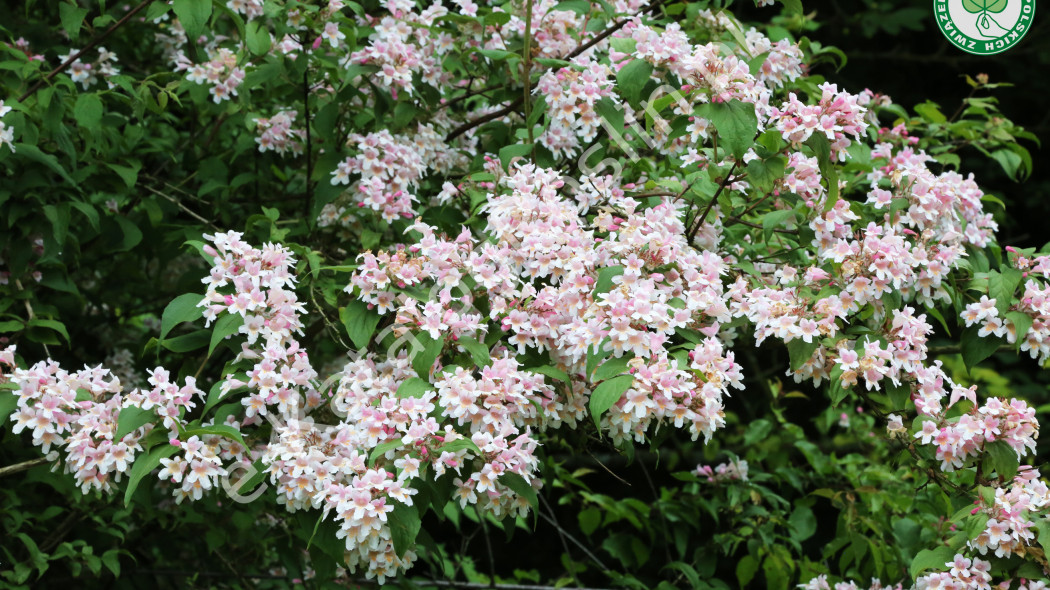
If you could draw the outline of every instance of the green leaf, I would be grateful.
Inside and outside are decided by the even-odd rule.
[[[798,541],[805,541],[815,534],[817,526],[816,518],[812,510],[806,506],[797,506],[791,514],[789,518],[789,523],[794,531],[793,538]]]
[[[992,471],[996,472],[1003,481],[1008,482],[1012,480],[1017,473],[1019,466],[1019,460],[1016,452],[1005,440],[997,440],[993,442],[985,444],[984,449],[985,456],[983,460],[986,475]]]
[[[252,20],[247,23],[246,32],[246,45],[250,52],[256,55],[264,55],[269,52],[271,45],[271,39],[269,31],[261,25],[258,20]]]
[[[499,151],[499,159],[504,170],[508,170],[513,159],[517,157],[528,157],[532,152],[534,144],[520,144],[516,145],[510,145],[502,147]]]
[[[1023,273],[1019,270],[1012,268],[1004,267],[999,271],[990,271],[988,274],[988,297],[997,299],[995,306],[1001,316],[1005,316],[1013,302],[1015,292],[1023,277]]]
[[[781,0],[781,1],[785,8],[789,13],[798,14],[803,14],[803,8],[801,0]]]
[[[115,251],[127,251],[132,249],[142,241],[143,235],[140,229],[132,222],[124,216],[116,216],[115,221],[120,226],[122,234],[122,241]]]
[[[617,83],[621,93],[631,105],[638,105],[641,98],[644,87],[650,81],[653,69],[651,64],[644,60],[640,59],[634,59],[621,68],[616,75]]]
[[[604,268],[599,272],[598,277],[595,283],[593,293],[595,296],[599,294],[609,292],[612,288],[614,283],[613,281],[615,277],[620,276],[624,273],[624,266],[613,266]]]
[[[718,135],[719,145],[725,147],[739,161],[753,144],[758,127],[758,121],[755,111],[754,104],[742,102],[736,98],[726,102],[702,104],[696,111],[701,116],[710,120],[714,125]]]
[[[173,0],[173,10],[186,31],[188,37],[192,43],[205,32],[205,27],[212,12],[212,4],[211,0]]]
[[[412,377],[404,381],[398,388],[395,395],[400,398],[410,397],[415,398],[420,398],[424,393],[433,389],[429,382],[417,377]]]
[[[499,476],[498,481],[509,488],[521,497],[525,498],[534,509],[538,509],[538,497],[535,488],[520,475],[516,473],[508,471]]]
[[[605,381],[598,385],[591,394],[589,401],[589,406],[590,412],[595,423],[600,429],[600,416],[612,407],[633,384],[634,377],[630,375],[621,375]]]
[[[67,33],[70,39],[75,40],[79,37],[80,30],[88,10],[80,7],[73,3],[63,2],[59,7],[60,19],[63,30]]]
[[[591,10],[591,3],[586,0],[566,0],[559,3],[552,8],[547,12],[562,11],[569,11],[574,12],[582,16],[585,16],[589,14]]]
[[[61,334],[68,344],[71,341],[67,330],[65,326],[62,322],[56,320],[35,318],[26,323],[28,328],[40,327],[52,330]]]
[[[1009,4],[1009,0],[963,0],[962,4],[964,9],[971,13],[989,12],[996,13],[1002,12]]]
[[[782,156],[775,156],[764,160],[753,160],[746,165],[747,181],[755,188],[764,192],[769,192],[773,190],[775,181],[783,177],[785,171],[786,159]]]
[[[790,362],[790,368],[794,371],[799,370],[813,355],[813,354],[820,345],[819,340],[814,340],[809,343],[804,342],[801,338],[796,338],[786,344],[788,350]]]
[[[161,341],[161,345],[166,349],[178,353],[183,353],[193,351],[208,345],[210,338],[210,331],[205,329],[201,329],[190,333]]]
[[[593,378],[597,381],[602,381],[610,378],[614,376],[626,373],[630,358],[626,356],[607,360],[598,367],[594,373]]]
[[[19,396],[10,391],[0,391],[0,425],[7,421],[10,415],[14,412],[17,407],[17,403]]]
[[[1033,323],[1033,318],[1024,312],[1018,311],[1011,311],[1006,314],[1007,324],[1013,324],[1015,331],[1017,348],[1019,349]]]
[[[461,337],[454,342],[465,349],[470,355],[473,361],[480,367],[488,366],[491,362],[491,354],[489,348],[475,339],[470,337]]]
[[[422,346],[420,350],[413,347],[414,354],[411,360],[413,368],[422,378],[428,379],[430,375],[430,371],[435,361],[443,349],[444,343],[444,338],[433,339],[427,333],[421,333],[416,336],[418,344]]]
[[[762,222],[762,226],[764,231],[765,239],[769,240],[774,230],[786,225],[788,220],[794,218],[796,214],[794,210],[789,209],[787,210],[775,210],[771,211],[764,216]]]
[[[128,505],[133,495],[141,480],[154,469],[159,466],[162,459],[170,457],[181,450],[179,447],[169,444],[160,446],[154,449],[145,457],[140,456],[133,462],[129,477],[128,486],[125,493],[124,500],[124,504]]]
[[[359,300],[355,300],[346,307],[340,309],[340,318],[354,346],[360,349],[366,349],[381,319],[380,315],[375,311],[368,308],[368,304]]]
[[[479,447],[469,438],[461,438],[441,445],[437,450],[438,454],[445,452],[449,452],[454,453],[463,450],[468,450],[480,458],[483,454]]]
[[[566,383],[570,382],[570,376],[565,372],[552,366],[546,365],[544,366],[527,368],[526,370],[535,373],[541,374]]]
[[[136,161],[134,162],[130,162],[131,166],[120,165],[112,163],[107,163],[106,165],[120,176],[121,179],[128,188],[133,188],[137,181],[138,173],[141,168],[141,163]]]
[[[145,410],[141,408],[133,406],[129,406],[121,409],[118,417],[117,428],[113,436],[114,441],[122,440],[126,435],[157,419],[155,413],[151,410]]]
[[[391,539],[396,554],[400,559],[414,544],[421,527],[421,520],[417,508],[396,502],[395,508],[387,516],[387,520],[391,533]]]
[[[971,371],[975,366],[995,353],[996,351],[1003,342],[1000,338],[990,335],[986,337],[982,337],[978,336],[979,327],[975,326],[971,326],[963,331],[961,338],[961,352],[964,363],[968,371]]]
[[[74,116],[79,126],[91,133],[98,132],[103,112],[103,106],[101,101],[97,95],[92,93],[83,93],[78,96],[74,108]]]
[[[165,339],[172,329],[180,323],[195,321],[203,316],[203,308],[197,305],[204,300],[204,296],[199,294],[187,293],[177,297],[170,303],[166,307],[162,314],[161,323],[160,340]]]
[[[402,445],[400,437],[396,439],[382,443],[373,448],[369,455],[368,464],[370,468],[378,458],[385,456],[388,451],[399,448]]]
[[[24,143],[15,143],[15,151],[20,155],[44,165],[57,174],[70,185],[74,187],[79,186],[69,175],[54,155],[46,154],[39,149],[36,145]]]
[[[922,572],[930,569],[939,571],[943,571],[947,568],[946,564],[953,561],[955,552],[951,547],[941,545],[934,549],[926,549],[919,552],[912,561],[908,571],[914,580]]]
[[[246,449],[249,448],[240,431],[232,426],[224,424],[188,429],[181,433],[180,439],[184,440],[195,435],[199,436],[210,435],[215,435],[227,438],[238,443]]]
[[[219,343],[227,337],[238,333],[240,328],[244,323],[244,318],[238,314],[233,313],[222,316],[215,322],[212,333],[208,353],[209,357],[211,355]]]

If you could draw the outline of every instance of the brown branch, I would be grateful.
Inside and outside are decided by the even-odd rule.
[[[751,222],[743,220],[737,217],[728,217],[726,225],[730,225],[741,224],[753,228],[764,229],[764,226]],[[773,228],[773,231],[777,233],[798,235],[798,230],[783,229],[777,228]]]
[[[85,47],[69,58],[43,78],[36,83],[24,94],[17,100],[21,103],[34,94],[48,82],[80,58],[83,54],[97,46],[116,30],[127,22],[136,14],[153,2],[153,0],[143,0],[141,3],[133,8],[119,20],[103,33],[91,41]]]
[[[11,475],[24,471],[36,466],[50,462],[46,457],[40,457],[38,458],[7,466],[0,468],[0,477]]]
[[[514,111],[524,100],[520,97],[504,108],[464,123],[449,133],[445,138],[446,142],[449,142],[470,130],[485,123],[498,119]]]
[[[706,219],[706,217],[722,192],[729,183],[733,173],[738,164],[738,161],[734,161],[731,167],[723,179],[718,188],[712,197],[707,206],[694,225],[686,242],[691,243]]]

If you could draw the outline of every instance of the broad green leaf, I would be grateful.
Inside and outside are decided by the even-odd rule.
[[[605,381],[595,388],[590,397],[589,404],[589,409],[596,426],[600,426],[600,416],[615,405],[626,391],[630,389],[634,381],[634,377],[630,375],[621,375]]]
[[[373,448],[369,455],[368,464],[371,467],[378,458],[385,456],[388,451],[396,449],[402,446],[401,439],[396,439],[382,443]]]
[[[173,10],[186,31],[191,43],[195,43],[197,38],[204,33],[206,24],[212,13],[212,4],[211,0],[173,0]]]
[[[264,55],[269,52],[271,45],[271,39],[269,31],[265,27],[261,26],[259,20],[252,20],[247,23],[246,30],[246,45],[250,52],[256,55]]]
[[[470,337],[461,337],[454,343],[466,350],[478,367],[488,366],[492,362],[489,348],[475,339]]]
[[[552,378],[553,379],[567,383],[570,381],[569,375],[563,371],[554,367],[547,365],[543,366],[526,368],[525,370],[535,373],[541,374]]]
[[[142,479],[160,465],[161,460],[170,457],[181,450],[179,447],[169,444],[160,446],[152,450],[144,457],[140,454],[133,463],[130,471],[128,485],[124,498],[124,504],[128,505],[135,491]]]
[[[74,116],[79,126],[91,133],[97,133],[100,125],[103,112],[103,105],[97,94],[91,93],[81,93],[77,99],[74,108]]]
[[[73,41],[78,38],[84,19],[88,12],[88,9],[82,8],[71,2],[63,2],[59,7],[60,20],[63,29]]]
[[[192,436],[216,435],[227,438],[236,442],[246,449],[249,448],[240,431],[232,426],[224,424],[188,429],[181,433],[180,438],[187,439]]]
[[[1019,350],[1020,345],[1024,342],[1026,336],[1033,323],[1033,318],[1026,313],[1019,311],[1011,311],[1006,314],[1006,321],[1008,325],[1013,325],[1016,336],[1016,344]]]
[[[758,128],[758,121],[755,111],[754,104],[742,102],[736,98],[726,102],[708,103],[702,105],[696,110],[699,115],[711,121],[718,135],[718,145],[727,149],[739,161],[753,144]]]
[[[786,344],[788,350],[791,370],[796,371],[800,369],[813,355],[813,354],[820,345],[819,340],[814,340],[809,343],[804,342],[801,338],[795,338]]]
[[[391,533],[391,539],[397,557],[403,557],[408,550],[413,546],[421,526],[421,521],[419,513],[416,507],[406,505],[396,501],[394,508],[387,516],[387,520]]]
[[[538,509],[538,498],[536,490],[519,474],[512,472],[505,472],[499,476],[498,481],[509,488],[513,491],[527,500],[534,509]]]
[[[909,570],[910,575],[915,579],[921,573],[927,570],[943,571],[947,569],[946,564],[954,560],[955,551],[950,547],[942,545],[932,549],[925,549],[919,552],[912,561]]]
[[[593,374],[593,379],[597,381],[602,381],[627,372],[628,362],[631,359],[625,356],[622,357],[609,359],[600,365]]]
[[[340,309],[340,318],[354,346],[361,350],[366,349],[381,319],[380,315],[375,311],[368,308],[368,304],[359,300],[354,300],[347,307]]]
[[[424,393],[433,389],[429,382],[417,377],[412,377],[404,381],[398,388],[395,395],[400,398],[410,397],[414,398],[418,398],[422,397]]]
[[[614,278],[620,276],[625,272],[622,266],[605,267],[600,271],[594,286],[593,294],[596,295],[610,291],[614,284]]]
[[[189,293],[178,296],[170,303],[166,307],[162,314],[161,323],[160,339],[164,340],[174,327],[183,322],[191,322],[203,317],[203,308],[197,305],[204,300],[204,295]]]
[[[463,450],[468,450],[475,454],[474,455],[479,457],[483,454],[479,447],[469,438],[460,438],[442,445],[436,450],[439,454],[443,452],[450,452],[454,453]]]
[[[1019,270],[1012,268],[1004,267],[999,271],[990,271],[988,274],[988,297],[996,299],[996,308],[999,312],[1000,316],[1005,316],[1013,302],[1014,298],[1014,294],[1023,277],[1023,273]]]
[[[499,159],[504,170],[508,170],[512,161],[517,157],[528,157],[532,152],[534,144],[520,144],[516,145],[510,145],[502,147],[499,151]]]
[[[238,333],[240,328],[244,323],[244,318],[238,314],[233,313],[222,316],[214,324],[208,352],[209,357],[213,352],[218,344],[228,337]]]
[[[151,410],[145,410],[141,408],[133,406],[129,406],[121,409],[118,417],[117,428],[113,436],[114,441],[122,440],[126,435],[157,419],[155,413]]]
[[[1001,339],[992,335],[985,337],[978,336],[978,326],[971,326],[963,331],[961,338],[961,350],[964,363],[968,371],[972,371],[975,366],[995,353],[999,346],[1004,343]]]
[[[19,396],[11,391],[0,390],[0,426],[2,426],[16,409]]]
[[[211,332],[205,329],[201,329],[190,333],[173,338],[166,339],[160,342],[164,348],[173,352],[180,353],[190,352],[207,346],[210,340]]]
[[[653,70],[652,65],[646,61],[641,59],[634,59],[622,67],[616,75],[617,85],[621,93],[631,105],[637,105],[641,98],[644,87],[650,80]]]
[[[1008,482],[1012,480],[1017,473],[1019,466],[1019,460],[1016,452],[1005,440],[997,440],[990,443],[986,443],[984,447],[984,457],[982,457],[985,475],[989,474],[994,470],[1002,480]]]

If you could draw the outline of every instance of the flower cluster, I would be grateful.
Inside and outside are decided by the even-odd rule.
[[[585,61],[578,64],[578,68],[566,67],[556,71],[548,71],[540,77],[534,92],[546,97],[548,111],[551,115],[551,123],[539,138],[540,143],[556,154],[574,155],[578,150],[581,142],[590,142],[595,138],[601,126],[601,118],[595,109],[596,103],[602,98],[612,95],[612,69],[595,61]]]
[[[972,512],[988,518],[984,530],[968,544],[982,555],[992,550],[997,557],[1007,557],[1013,554],[1024,556],[1035,537],[1033,519],[1038,518],[1045,518],[1045,510],[1050,503],[1050,491],[1045,483],[1039,479],[1039,471],[1028,466],[1022,466],[1020,472],[1013,480],[1008,488],[996,488],[990,505],[984,506],[981,498],[977,499],[978,507]]]
[[[223,48],[208,50],[209,61],[199,64],[194,64],[183,54],[179,54],[175,71],[187,71],[187,79],[195,84],[210,85],[209,92],[215,105],[238,95],[238,87],[243,83],[245,76],[245,70],[238,66],[237,55],[229,49]]]
[[[98,47],[98,58],[94,62],[84,63],[79,57],[72,62],[69,67],[69,74],[74,83],[79,83],[86,90],[99,82],[99,78],[106,79],[117,75],[121,72],[115,65],[118,60],[116,55],[102,47]],[[76,50],[57,58],[63,64],[77,54]],[[107,85],[112,88],[112,84],[107,81]]]
[[[254,361],[254,366],[243,374],[229,373],[221,388],[223,395],[246,386],[252,393],[242,399],[248,418],[267,414],[268,406],[277,406],[279,414],[295,413],[304,395],[308,405],[315,406],[320,403],[319,394],[309,385],[317,375],[310,364],[307,353],[300,348],[295,336],[302,333],[301,315],[305,309],[292,289],[296,281],[291,269],[295,262],[289,251],[283,247],[269,244],[260,249],[245,243],[237,231],[206,236],[214,245],[205,246],[204,252],[213,258],[210,276],[202,280],[207,284],[207,291],[201,303],[207,326],[224,314],[241,323],[236,332],[248,336],[237,359]]]
[[[273,151],[283,155],[288,152],[299,155],[302,151],[302,146],[300,142],[303,138],[303,131],[293,128],[296,116],[295,111],[281,110],[271,118],[256,118],[255,122],[259,135],[256,139],[260,152]]]
[[[701,477],[705,477],[708,483],[720,483],[730,481],[748,481],[748,465],[747,461],[740,459],[735,459],[728,462],[718,464],[713,468],[708,465],[699,465],[694,472]]]
[[[808,105],[798,99],[794,92],[790,93],[788,101],[771,111],[771,121],[781,133],[784,139],[796,147],[810,138],[814,132],[824,135],[830,144],[832,154],[836,155],[839,161],[845,161],[847,149],[851,142],[847,135],[859,140],[868,125],[865,116],[868,110],[859,104],[857,96],[845,91],[839,91],[835,84],[825,83],[819,86],[823,93],[818,104]]]

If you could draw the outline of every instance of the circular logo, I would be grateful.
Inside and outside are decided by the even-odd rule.
[[[934,0],[935,17],[939,28],[952,44],[966,52],[981,55],[990,55],[1002,52],[1016,45],[1032,26],[1035,10],[1035,0]]]

